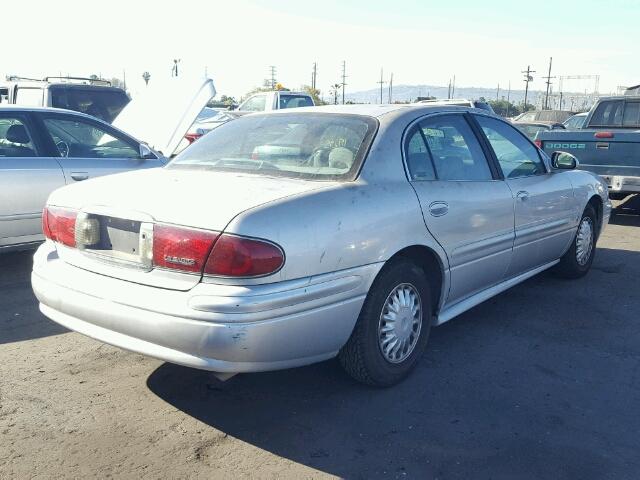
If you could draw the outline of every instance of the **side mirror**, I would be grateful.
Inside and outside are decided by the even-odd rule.
[[[148,145],[144,143],[141,143],[139,147],[139,158],[142,159],[156,159],[158,158],[152,151]]]
[[[551,157],[552,166],[556,169],[570,170],[577,168],[579,163],[577,158],[573,155],[569,153],[560,151],[554,151]]]

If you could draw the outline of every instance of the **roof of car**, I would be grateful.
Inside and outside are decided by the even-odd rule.
[[[75,114],[85,116],[89,116],[87,115],[76,111],[58,108],[50,107],[28,106],[12,104],[0,104],[0,111],[6,110],[17,111],[34,111],[55,112],[71,114]]]
[[[358,104],[330,105],[307,107],[301,107],[293,109],[284,109],[267,112],[257,112],[264,114],[281,114],[303,112],[338,113],[343,114],[352,114],[369,116],[378,118],[384,115],[394,112],[424,110],[425,112],[444,111],[472,111],[485,112],[482,110],[466,107],[437,104],[436,105],[415,103],[416,104]]]

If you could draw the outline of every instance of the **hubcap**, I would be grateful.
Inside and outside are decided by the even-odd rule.
[[[593,227],[591,217],[584,217],[581,222],[576,237],[576,259],[579,265],[584,266],[588,261],[591,255],[593,240]]]
[[[400,363],[407,359],[415,347],[420,334],[422,323],[422,309],[420,295],[413,285],[405,283],[397,286],[387,297],[380,316],[378,336],[379,340],[379,346],[384,358],[391,363]]]

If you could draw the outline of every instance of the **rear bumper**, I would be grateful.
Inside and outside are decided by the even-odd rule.
[[[369,287],[380,267],[376,264],[294,281],[243,287],[200,283],[189,291],[177,291],[137,284],[100,275],[70,265],[59,259],[54,244],[47,242],[39,248],[34,257],[32,284],[42,312],[49,318],[70,329],[115,346],[177,364],[224,373],[233,373],[271,370],[304,365],[333,357],[349,338]]]
[[[640,193],[640,177],[629,176],[600,175],[607,183],[611,192],[630,193]]]

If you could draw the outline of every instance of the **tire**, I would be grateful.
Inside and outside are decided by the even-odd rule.
[[[351,336],[339,353],[339,361],[348,374],[358,381],[368,385],[383,387],[394,385],[406,377],[424,353],[430,331],[432,316],[430,289],[425,273],[416,265],[407,259],[400,259],[386,265],[375,280],[369,291]],[[411,307],[403,306],[412,303],[405,298],[416,299],[413,305],[419,305],[420,315],[413,314]],[[394,299],[399,300],[400,309],[397,314],[387,308]],[[390,352],[395,349],[389,347],[394,341],[389,338],[402,340],[395,354]],[[386,343],[388,351],[386,356],[381,345]],[[392,317],[396,318],[397,322],[387,321]],[[381,333],[387,328],[390,333]]]
[[[559,262],[554,269],[555,273],[559,276],[570,279],[576,279],[586,275],[592,264],[595,254],[595,250],[597,238],[597,216],[595,210],[591,205],[587,205],[582,215],[575,235],[570,248],[561,258]],[[584,231],[582,229],[585,222],[590,224],[590,241],[586,253],[584,247]],[[583,248],[579,249],[579,243],[582,243]]]

